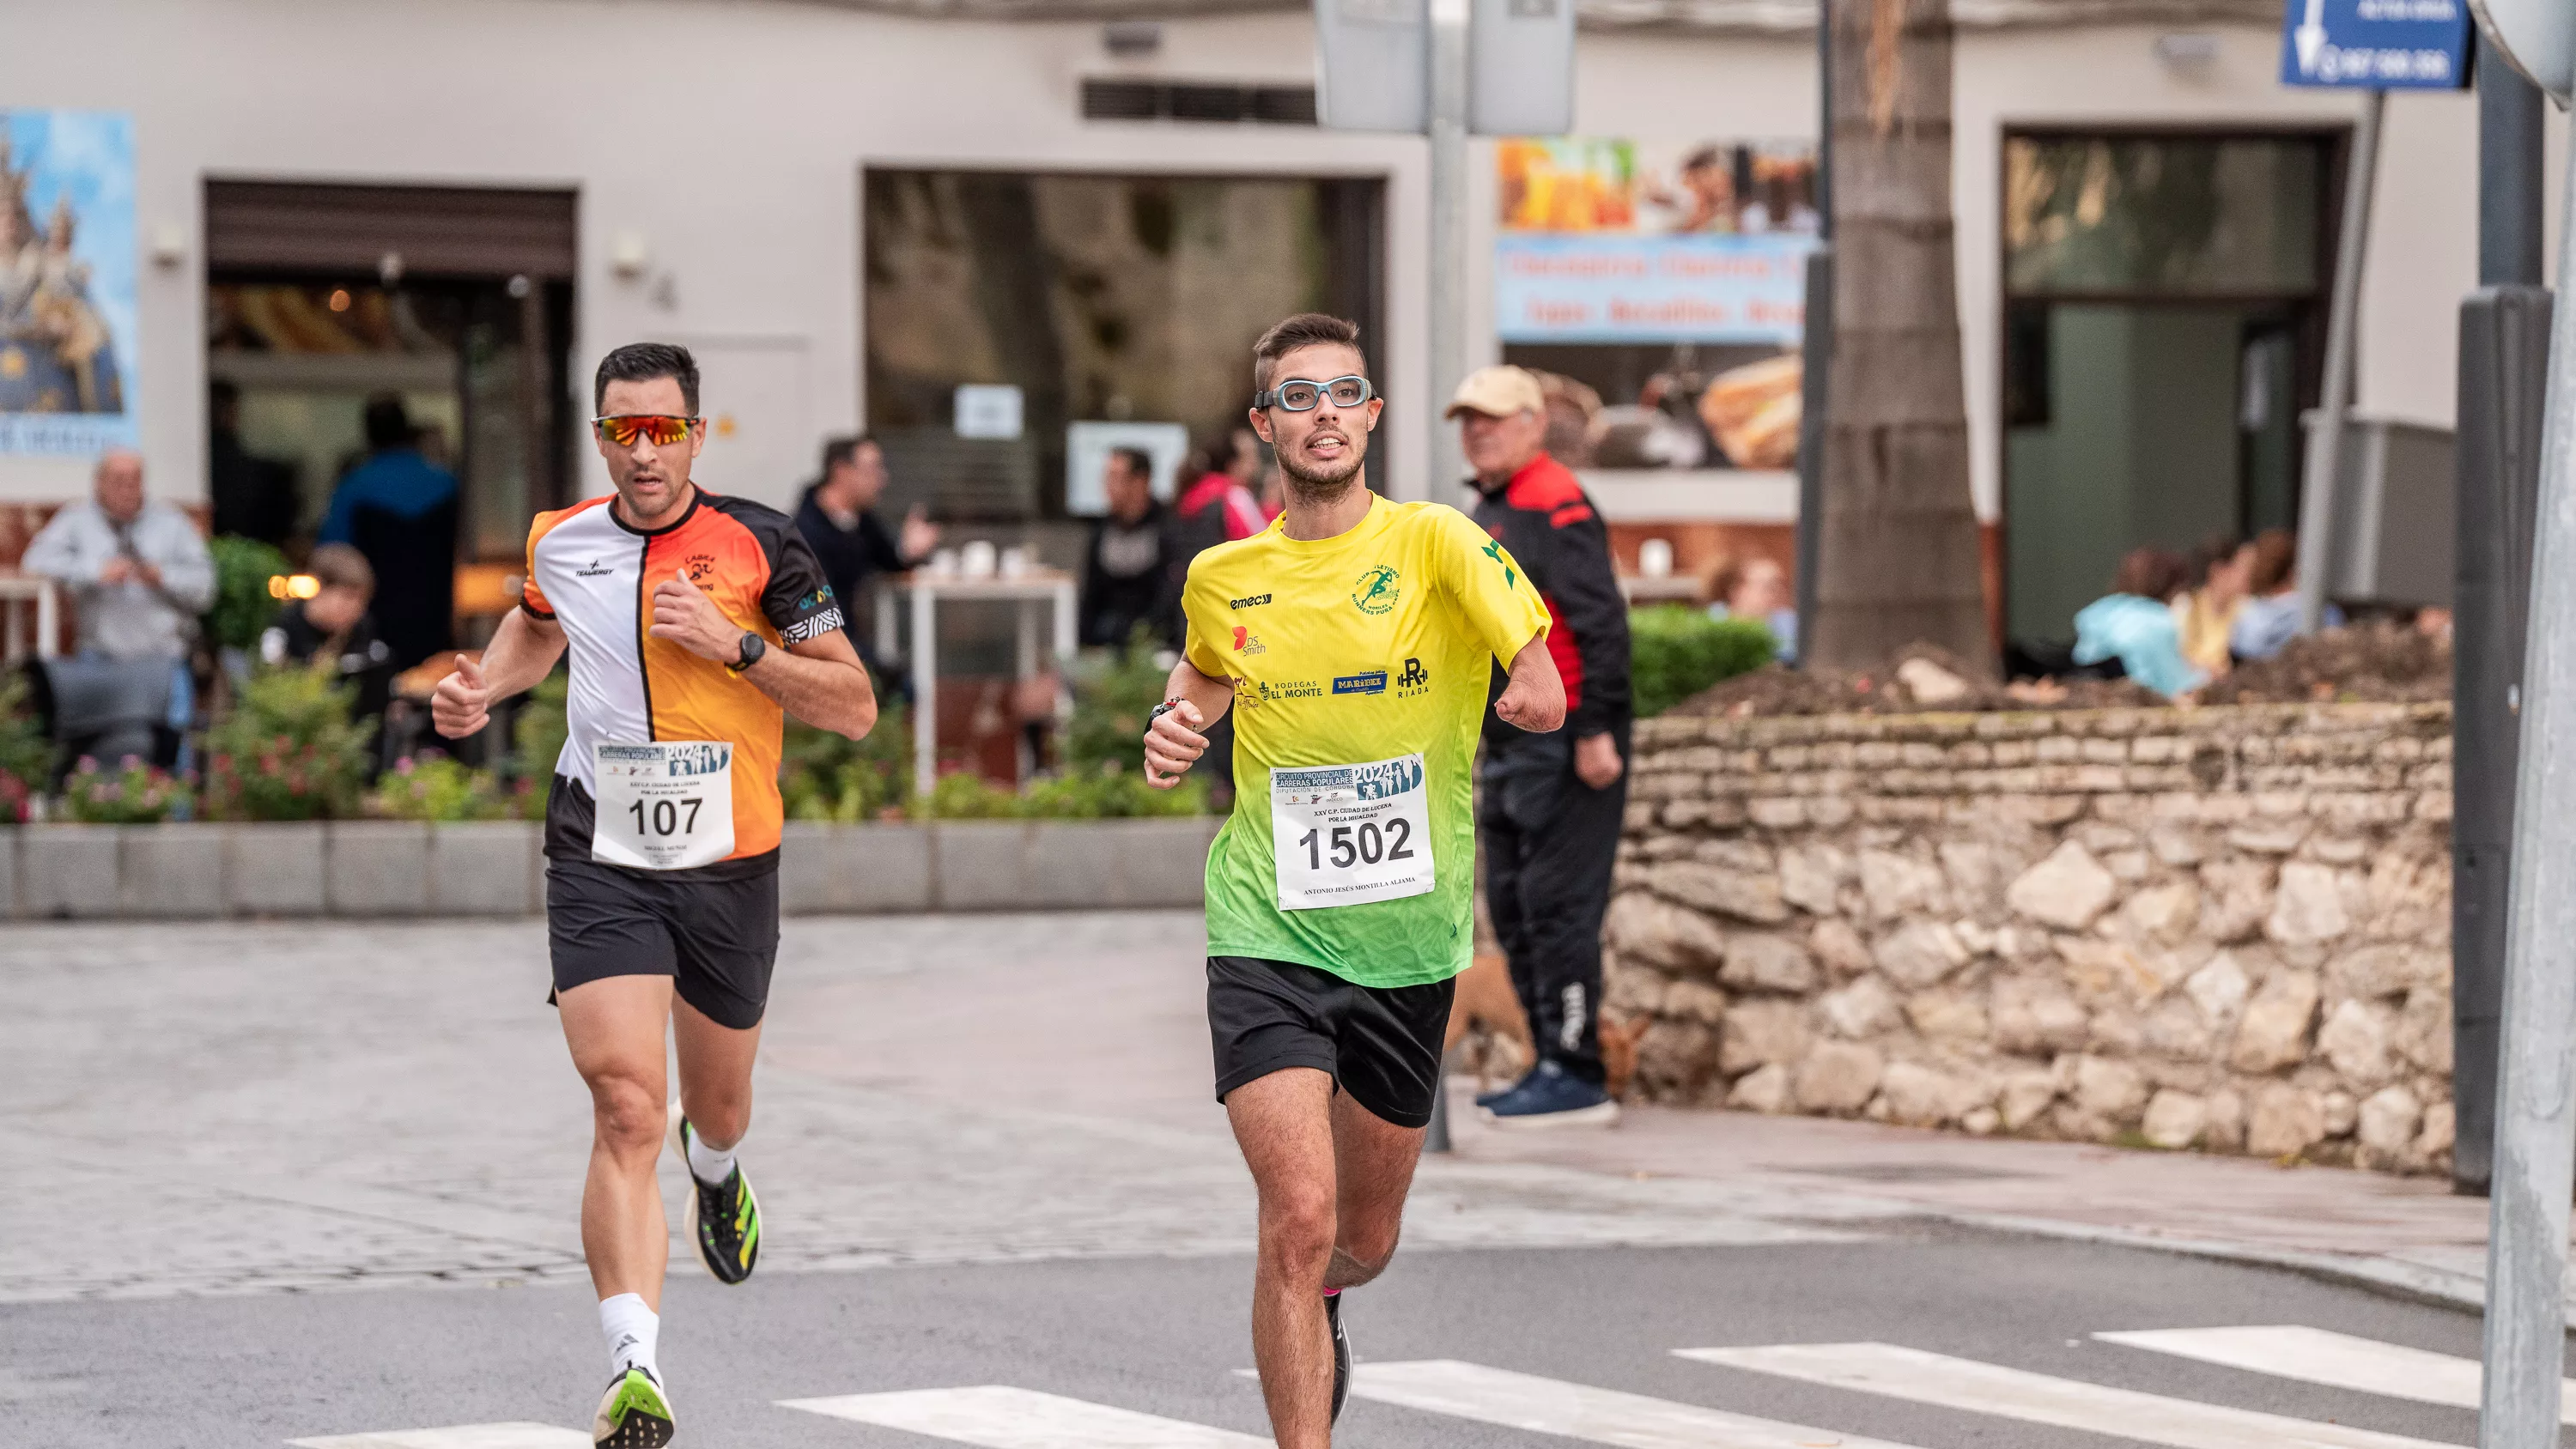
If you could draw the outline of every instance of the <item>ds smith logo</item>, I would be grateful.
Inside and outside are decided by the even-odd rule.
[[[1266,653],[1266,646],[1244,626],[1233,626],[1233,649],[1240,654],[1249,656]]]
[[[1367,615],[1378,616],[1390,613],[1400,599],[1399,572],[1391,566],[1379,565],[1365,570],[1356,581],[1351,600],[1360,611]]]

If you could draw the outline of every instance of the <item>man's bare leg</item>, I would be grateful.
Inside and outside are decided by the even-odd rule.
[[[1391,1261],[1399,1237],[1403,1209],[1419,1158],[1425,1129],[1398,1126],[1375,1115],[1343,1092],[1332,1099],[1332,1127],[1338,1189],[1335,1244],[1324,1286],[1333,1289],[1353,1288],[1374,1279]]]
[[[1232,1090],[1225,1102],[1234,1133],[1257,1187],[1259,1202],[1259,1245],[1253,1308],[1253,1353],[1276,1442],[1283,1449],[1330,1449],[1333,1355],[1322,1295],[1336,1240],[1336,1184],[1333,1081],[1322,1071],[1304,1067],[1282,1069]]]
[[[717,1023],[680,998],[671,1003],[682,1109],[693,1131],[710,1147],[720,1151],[732,1149],[748,1131],[752,1101],[752,1070],[761,1034],[759,1024],[747,1029],[728,1028]]]
[[[656,1311],[667,1265],[668,1229],[654,1172],[667,1125],[666,1031],[672,1004],[672,979],[664,975],[604,977],[558,993],[561,1022],[575,1065],[594,1098],[594,1141],[584,1188],[581,1223],[584,1252],[600,1299],[633,1292]]]

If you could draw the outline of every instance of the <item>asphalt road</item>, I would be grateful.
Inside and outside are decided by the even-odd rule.
[[[588,1111],[543,998],[541,925],[13,927],[0,947],[0,1449],[250,1446],[372,1435],[331,1449],[575,1449],[607,1370],[574,1228]],[[745,1154],[769,1218],[760,1275],[724,1289],[677,1252],[661,1344],[687,1447],[985,1445],[993,1449],[1250,1449],[1264,1416],[1247,1368],[1251,1192],[1207,1087],[1197,921],[1182,912],[790,922]],[[2459,1397],[2457,1358],[2479,1351],[2474,1319],[2274,1271],[2141,1251],[1934,1227],[1905,1204],[1803,1183],[1621,1173],[1469,1157],[1425,1162],[1397,1265],[1346,1310],[1363,1369],[1340,1439],[1355,1447],[1618,1444],[1634,1449],[1950,1449],[2146,1441],[2190,1449],[2402,1449],[2473,1441],[2472,1411],[2366,1389]],[[2096,1339],[2099,1333],[2269,1326],[2347,1336],[2257,1335],[2293,1360],[2258,1372]],[[1676,1350],[1846,1344],[1711,1363]]]
[[[1949,1232],[1898,1232],[1868,1243],[1677,1249],[1457,1250],[1411,1253],[1345,1310],[1363,1364],[1446,1359],[1776,1420],[1839,1435],[1864,1435],[1929,1449],[1994,1449],[2118,1442],[2092,1434],[1681,1359],[1672,1350],[1705,1346],[1884,1342],[2091,1383],[2460,1445],[2474,1441],[2473,1413],[2226,1368],[2093,1340],[2098,1331],[2295,1323],[2443,1353],[2475,1356],[2478,1326],[2466,1316],[2272,1272],[2149,1253]],[[682,1445],[923,1449],[942,1440],[779,1406],[777,1400],[1004,1384],[1257,1436],[1264,1422],[1255,1384],[1246,1378],[1248,1261],[1228,1255],[772,1274],[730,1290],[694,1271],[677,1276],[667,1300],[661,1353],[682,1418]],[[579,1284],[0,1306],[0,1441],[25,1446],[272,1446],[307,1437],[519,1421],[579,1428],[605,1375],[590,1296]],[[1563,1446],[1567,1439],[1362,1399],[1345,1414],[1340,1442],[1357,1446]]]

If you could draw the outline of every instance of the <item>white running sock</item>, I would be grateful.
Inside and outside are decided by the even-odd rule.
[[[659,1373],[656,1355],[659,1320],[657,1315],[637,1293],[623,1293],[601,1300],[598,1306],[602,1330],[610,1349],[613,1373],[621,1374],[631,1367],[642,1367],[650,1370],[658,1381]]]
[[[697,1182],[710,1187],[720,1187],[728,1180],[737,1163],[734,1148],[720,1150],[710,1147],[693,1127],[687,1135],[687,1158],[690,1171]]]

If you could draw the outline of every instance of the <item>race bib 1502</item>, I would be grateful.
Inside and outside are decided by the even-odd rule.
[[[730,771],[734,746],[724,742],[661,741],[646,743],[600,743],[594,746],[594,794],[597,805],[593,844],[594,861],[638,869],[673,870],[711,864],[732,855],[735,840]]]
[[[1282,909],[1308,909],[1397,899],[1432,892],[1434,879],[1423,756],[1418,753],[1366,764],[1271,769],[1272,823],[1278,902]]]

